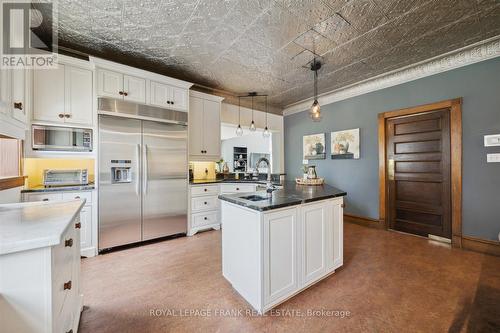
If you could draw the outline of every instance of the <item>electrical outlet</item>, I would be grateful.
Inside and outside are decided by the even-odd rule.
[[[495,163],[499,162],[500,164],[500,153],[495,153],[497,154],[487,154],[487,163]]]

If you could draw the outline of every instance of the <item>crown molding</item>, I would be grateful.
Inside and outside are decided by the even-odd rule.
[[[500,35],[442,55],[386,73],[359,82],[348,86],[319,95],[319,101],[321,105],[325,105],[342,100],[372,92],[440,73],[497,57],[500,57]],[[286,106],[282,114],[286,116],[307,110],[314,99],[309,98]]]

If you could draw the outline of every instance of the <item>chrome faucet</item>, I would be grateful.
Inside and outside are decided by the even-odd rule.
[[[261,157],[257,162],[254,170],[253,177],[254,179],[258,179],[259,172],[258,171],[259,167],[262,162],[265,162],[267,166],[268,171],[267,173],[266,190],[269,196],[275,188],[276,187],[272,184],[271,177],[271,167],[270,162],[267,158],[263,157]]]

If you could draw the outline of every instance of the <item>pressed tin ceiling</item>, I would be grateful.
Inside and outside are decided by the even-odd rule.
[[[476,42],[500,35],[500,2],[496,0],[314,0],[303,1],[267,0],[122,0],[58,0],[60,45],[69,48],[193,82],[199,85],[224,91],[236,95],[251,91],[267,94],[275,112],[290,104],[313,96],[312,72],[306,67],[316,53],[320,55],[324,64],[319,73],[319,94],[326,92],[469,45]]]

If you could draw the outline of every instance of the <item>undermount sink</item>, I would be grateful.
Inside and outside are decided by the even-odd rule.
[[[251,195],[242,197],[239,198],[251,201],[259,201],[268,200],[268,197],[264,196],[256,195]]]

